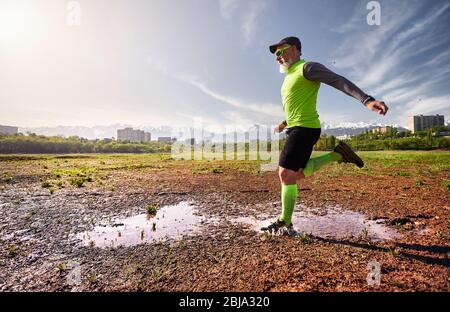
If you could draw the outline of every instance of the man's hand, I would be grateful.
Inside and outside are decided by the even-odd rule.
[[[367,108],[376,113],[380,113],[378,114],[383,115],[387,114],[388,108],[384,102],[382,101],[374,100],[372,101],[371,101],[366,104]]]
[[[284,121],[281,123],[276,127],[275,126],[274,133],[281,133],[283,131],[287,124],[286,125],[286,121]]]

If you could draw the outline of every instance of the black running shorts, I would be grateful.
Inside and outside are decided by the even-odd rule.
[[[305,168],[306,164],[310,157],[314,146],[319,139],[321,132],[321,128],[311,128],[296,126],[287,129],[287,139],[285,143],[284,147],[280,155],[279,164],[281,167],[295,171],[297,171],[301,168]]]

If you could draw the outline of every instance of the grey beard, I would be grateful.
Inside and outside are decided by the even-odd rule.
[[[288,71],[289,66],[288,65],[280,64],[279,70],[281,72],[279,73],[286,74]]]

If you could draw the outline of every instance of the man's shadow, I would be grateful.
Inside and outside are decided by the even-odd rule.
[[[311,237],[317,240],[334,244],[338,244],[350,246],[357,248],[369,249],[370,250],[375,250],[383,252],[392,252],[391,248],[379,246],[373,244],[360,242],[355,242],[347,240],[341,240],[328,238],[324,238],[310,235]],[[425,251],[438,254],[446,254],[450,253],[450,248],[445,246],[438,246],[436,245],[426,246],[415,244],[395,243],[395,247],[399,247],[402,249],[406,249],[418,251]],[[450,267],[450,262],[448,258],[440,258],[428,256],[425,256],[409,253],[402,250],[398,252],[398,256],[400,256],[417,260],[427,264],[432,264],[441,265],[446,267]]]

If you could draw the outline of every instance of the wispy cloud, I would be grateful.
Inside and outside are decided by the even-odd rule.
[[[263,103],[251,102],[246,100],[240,99],[219,93],[210,89],[206,85],[195,78],[191,76],[185,75],[177,75],[173,77],[190,84],[212,98],[237,108],[244,110],[249,110],[257,114],[264,114],[270,116],[283,116],[281,107],[282,106],[268,103]]]
[[[346,33],[346,38],[337,50],[335,56],[335,66],[348,72],[349,76],[367,92],[382,98],[390,104],[395,105],[399,113],[396,121],[404,123],[405,115],[415,113],[450,113],[450,94],[437,96],[437,86],[450,78],[450,71],[444,69],[450,58],[450,53],[447,48],[450,43],[450,39],[446,32],[450,15],[450,3],[441,4],[432,6],[422,6],[412,5],[410,1],[396,2],[394,7],[390,2],[382,2],[382,26],[368,26],[365,22],[365,16],[361,14],[360,10],[355,12],[348,22],[337,29],[339,33]],[[447,98],[447,107],[443,104]],[[420,98],[428,100],[416,100]]]
[[[239,5],[239,0],[219,0],[219,7],[221,15],[224,19],[230,19]]]
[[[409,116],[421,114],[435,114],[436,112],[440,112],[445,111],[449,112],[449,100],[450,94],[432,97],[422,99],[422,98],[409,102],[405,105],[402,108],[399,112],[399,116],[403,119],[405,119]]]
[[[253,34],[258,27],[259,18],[261,18],[264,12],[267,8],[267,3],[262,1],[255,2],[250,2],[250,9],[244,17],[244,21],[242,26],[245,42],[248,44],[252,39]]]
[[[236,0],[219,0],[219,7],[221,16],[227,21],[233,20],[238,20],[240,24],[240,29],[242,33],[244,40],[245,45],[248,45],[252,40],[261,21],[261,19],[264,15],[268,8],[268,2],[261,0],[242,1]]]
[[[192,75],[182,73],[178,73],[169,69],[165,64],[150,57],[148,57],[147,62],[152,68],[167,76],[191,85],[209,97],[215,100],[226,104],[235,109],[235,110],[228,109],[224,112],[221,112],[221,118],[218,125],[223,124],[224,118],[228,119],[228,122],[235,123],[239,119],[242,123],[245,119],[245,123],[271,123],[282,120],[284,115],[281,105],[272,103],[251,101],[228,95],[213,90],[204,82]],[[211,126],[214,124],[213,119],[209,120]]]

